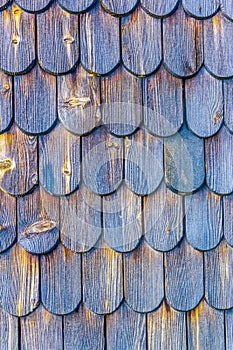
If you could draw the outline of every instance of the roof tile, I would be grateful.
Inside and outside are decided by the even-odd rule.
[[[224,94],[224,118],[225,124],[232,133],[233,133],[233,102],[232,98],[233,90],[233,79],[226,79],[228,80],[224,80],[223,84]]]
[[[112,16],[104,11],[101,6],[97,6],[87,13],[81,15],[81,29],[80,33],[81,41],[81,61],[83,66],[92,73],[103,75],[109,73],[114,70],[119,63],[120,59],[119,24],[119,19]]]
[[[152,249],[148,245],[144,240],[137,249],[130,253],[124,255],[124,272],[125,300],[132,309],[138,312],[150,312],[158,307],[164,298],[164,277],[163,258],[163,254]]]
[[[40,137],[40,164],[39,168],[40,174],[40,182],[45,189],[50,193],[56,195],[63,195],[71,193],[78,187],[80,179],[80,138],[66,131],[62,125],[58,124],[55,129],[53,129],[51,133]],[[55,153],[57,156],[53,157]]]
[[[165,253],[165,293],[168,304],[179,311],[188,311],[194,308],[198,305],[204,294],[203,257],[203,253],[193,249],[184,238],[179,245],[172,251]],[[195,265],[195,271],[193,270]]]
[[[172,75],[162,67],[160,70],[150,77],[143,79],[143,102],[144,106],[143,110],[144,114],[144,122],[147,129],[154,134],[164,137],[170,136],[176,133],[180,128],[183,122],[183,114],[182,81]]]
[[[179,1],[177,0],[169,0],[165,1],[161,0],[141,0],[141,4],[144,9],[151,14],[160,17],[164,17],[169,15],[175,10],[177,5]]]
[[[19,127],[26,133],[37,134],[43,133],[49,131],[55,122],[57,117],[56,106],[56,78],[53,76],[44,72],[37,64],[28,74],[17,76],[15,78],[15,85],[14,89],[15,97],[14,103],[15,113],[15,120]]]
[[[12,5],[5,10],[0,12],[0,37],[5,39],[0,40],[0,66],[2,70],[10,74],[15,74],[24,73],[30,69],[33,65],[35,60],[35,35],[34,30],[35,26],[34,19],[34,15],[23,11],[16,5]]]
[[[203,68],[200,73],[193,78],[187,80],[185,85],[186,97],[186,110],[187,122],[190,129],[197,135],[201,137],[209,137],[218,132],[222,124],[223,120],[223,100],[222,81],[216,79],[212,76]]]
[[[48,10],[37,15],[37,26],[38,48],[38,60],[43,69],[54,74],[59,74],[68,72],[74,68],[78,61],[79,57],[79,34],[78,17],[63,10],[55,3]]]
[[[14,316],[11,315],[3,309],[1,307],[0,312],[0,322],[2,326],[3,327],[0,327],[1,350],[18,349],[19,345],[19,343],[18,318]]]
[[[0,214],[1,212],[0,219],[0,251],[1,253],[7,249],[13,244],[16,239],[16,198],[13,197],[0,191]]]
[[[163,23],[163,35],[164,57],[164,64],[171,73],[179,77],[188,77],[194,75],[201,67],[203,63],[203,51],[202,28],[202,23],[199,21],[188,16],[180,6],[173,15],[165,19]]]
[[[68,250],[60,244],[58,247],[49,254],[41,256],[41,299],[46,309],[50,312],[56,314],[68,314],[76,309],[81,300],[81,258],[79,254],[76,254]]]
[[[12,100],[12,79],[9,75],[5,74],[2,72],[0,72],[0,132],[1,132],[5,131],[9,126],[12,121],[13,117]]]
[[[160,66],[162,59],[161,30],[161,20],[154,18],[149,15],[142,9],[139,6],[134,12],[127,17],[122,18],[122,59],[123,63],[128,70],[134,74],[140,76],[145,76],[150,74],[156,70]]]
[[[116,15],[125,15],[134,10],[137,5],[138,1],[139,0],[124,1],[126,0],[102,0],[101,3],[101,4],[106,11]]]
[[[77,1],[69,0],[58,0],[59,5],[66,10],[72,13],[78,13],[82,12],[87,11],[91,8],[94,3],[95,5],[96,0],[81,0]]]
[[[233,193],[232,195],[223,197],[223,204],[224,222],[224,226],[223,228],[224,232],[224,236],[229,245],[233,246],[233,214],[232,216],[233,210]]]
[[[217,11],[219,8],[219,0],[198,0],[194,1],[190,0],[182,0],[183,5],[188,14],[197,18],[207,18],[214,15]]]

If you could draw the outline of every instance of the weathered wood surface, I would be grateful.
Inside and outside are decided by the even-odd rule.
[[[108,196],[103,196],[103,229],[105,242],[113,249],[120,252],[125,252],[130,251],[136,248],[142,235],[142,226],[141,203],[141,198],[129,190],[123,183],[117,191]]]
[[[146,349],[146,315],[144,314],[137,313],[132,310],[124,303],[115,313],[106,316],[106,339],[107,347],[112,350],[121,350],[142,349]]]
[[[99,6],[86,13],[82,14],[80,18],[80,24],[81,28],[80,33],[81,57],[81,61],[84,68],[96,74],[104,75],[114,70],[120,61],[119,23],[119,19],[114,17],[107,13]]]
[[[233,0],[221,0],[221,11],[227,16],[231,19],[233,19]]]
[[[99,314],[112,313],[120,304],[123,297],[123,293],[122,254],[114,251],[105,244],[100,244],[91,251],[87,253],[83,254],[83,274],[82,278],[83,284],[83,294],[84,302],[89,309],[94,312]]]
[[[24,73],[30,69],[34,63],[35,57],[35,45],[34,22],[34,15],[24,11],[14,4],[5,10],[0,12],[0,37],[5,39],[1,39],[0,44],[0,65],[1,69],[11,74],[15,74]]]
[[[83,137],[82,142],[82,177],[85,184],[92,192],[99,194],[108,194],[116,190],[121,183],[123,174],[123,140],[110,134],[102,127],[100,127],[87,136]]]
[[[60,199],[60,224],[61,240],[64,245],[69,249],[76,252],[86,252],[95,246],[102,232],[101,223],[101,197],[88,190],[85,186],[81,186],[79,190],[68,196],[62,197]]]
[[[94,76],[90,74],[80,65],[75,71],[69,74],[58,76],[57,80],[58,84],[58,116],[61,122],[67,129],[73,133],[81,135],[93,130],[101,121],[100,100],[100,78]]]
[[[177,5],[179,1],[177,0],[166,0],[168,1],[160,0],[155,0],[157,1],[151,0],[141,0],[140,2],[142,7],[148,12],[153,15],[160,17],[168,16],[169,15],[175,10]]]
[[[13,244],[16,239],[16,200],[15,198],[3,193],[4,192],[0,191],[0,243],[0,251],[1,253],[7,249]]]
[[[232,133],[233,131],[233,101],[232,97],[233,93],[233,79],[228,79],[223,81],[224,101],[224,119],[225,125],[229,128]]]
[[[190,196],[185,197],[186,230],[186,234],[188,242],[195,248],[201,250],[208,250],[212,249],[217,246],[221,239],[223,235],[222,225],[223,223],[222,208],[222,202],[221,197],[212,193],[205,187],[204,187],[194,194]]]
[[[44,10],[54,1],[52,0],[38,0],[36,1],[32,0],[16,0],[15,2],[23,9],[29,12],[39,12]]]
[[[8,312],[1,308],[0,311],[0,325],[1,323],[0,332],[1,346],[1,350],[10,350],[8,349],[14,350],[18,350],[20,341],[19,341],[18,320],[18,318],[9,314]]]
[[[38,183],[37,162],[37,137],[29,136],[21,132],[18,127],[14,124],[10,130],[0,135],[0,186],[2,190],[16,196],[26,194]]]
[[[24,75],[18,76],[15,77],[14,101],[15,113],[15,121],[23,131],[27,133],[38,134],[48,131],[53,125],[56,119],[57,114],[56,109],[56,78],[53,76],[44,72],[37,64],[30,72]]]
[[[137,7],[133,13],[126,17],[122,18],[122,61],[126,68],[131,72],[139,76],[145,76],[150,74],[158,68],[161,62],[162,58],[161,29],[161,19],[156,19],[147,14],[144,10],[139,7]]]
[[[63,245],[59,245],[56,249],[49,254],[41,256],[41,299],[45,307],[50,313],[59,314],[67,314],[75,310],[81,300],[81,259],[80,255],[67,250]]]
[[[190,0],[183,0],[182,2],[183,6],[189,15],[193,16],[197,18],[201,18],[201,19],[210,17],[211,16],[215,13],[216,13],[219,8],[219,0],[198,0],[194,1]]]
[[[58,350],[62,350],[63,348],[62,344],[63,342],[62,321],[62,317],[60,316],[53,315],[50,313],[41,305],[33,313],[26,317],[20,318],[21,332],[21,350],[30,350],[34,349],[43,350],[51,350],[55,349]]]
[[[223,199],[223,212],[224,218],[223,220],[224,224],[223,228],[224,232],[224,236],[227,242],[232,246],[233,246],[233,203],[233,195],[229,195],[231,196],[224,196]]]
[[[103,122],[109,131],[119,136],[124,136],[130,134],[135,131],[140,124],[141,123],[143,110],[142,105],[142,101],[141,80],[126,71],[124,67],[120,67],[117,71],[101,80],[101,96],[102,102],[101,109]]]
[[[50,193],[56,195],[63,195],[71,193],[78,187],[80,179],[80,136],[75,136],[63,128],[62,124],[58,124],[50,133],[40,137],[40,163],[39,168],[40,182],[45,189]],[[54,157],[55,153],[57,157]]]
[[[206,47],[204,60],[205,60],[205,65],[208,70],[217,77],[222,78],[233,77],[233,41],[226,39],[233,36],[233,23],[228,19],[220,12],[215,16],[204,22],[204,46]]]
[[[19,242],[22,247],[30,253],[41,254],[47,253],[55,247],[59,240],[59,198],[49,195],[42,187],[35,189],[30,195],[18,198],[18,203],[17,207],[18,211],[17,223],[18,223]]]
[[[163,181],[159,188],[155,192],[148,196],[144,198],[144,209],[145,237],[150,246],[154,249],[162,251],[168,251],[174,248],[179,242],[183,235],[183,215],[182,197],[174,193],[166,187],[165,183]]]
[[[132,252],[124,255],[124,280],[125,292],[124,290],[125,299],[129,306],[134,310],[138,312],[150,312],[158,307],[164,298],[164,280],[163,257],[163,253],[154,250],[144,241],[140,243],[139,247]]]
[[[9,75],[5,74],[2,72],[0,72],[0,132],[2,132],[6,130],[9,126],[12,121],[13,117],[12,100],[12,79]]]
[[[212,76],[203,68],[199,74],[193,78],[186,80],[185,84],[186,102],[186,112],[187,122],[190,129],[197,135],[201,137],[209,137],[218,132],[222,124],[223,120],[223,102],[222,81],[217,79]]]
[[[165,253],[165,291],[166,299],[169,305],[178,310],[185,311],[191,310],[198,305],[204,294],[203,258],[203,253],[192,248],[184,238],[178,246],[172,251]]]
[[[186,14],[180,5],[174,14],[165,19],[163,25],[163,36],[164,58],[164,64],[172,74],[181,77],[186,77],[194,75],[200,68],[203,62],[203,54],[202,31],[202,24]],[[211,52],[211,50],[207,50],[207,52]]]
[[[202,301],[197,308],[187,313],[187,340],[189,345],[189,349],[200,349],[207,350],[214,349],[225,350],[224,323],[224,311],[219,311],[212,308],[204,301]]]
[[[54,3],[48,10],[37,15],[37,27],[38,49],[38,60],[43,69],[51,73],[58,74],[65,73],[74,68],[78,61],[79,57],[79,39],[78,20],[78,16],[69,13],[61,9],[57,3]]]
[[[206,172],[206,182],[211,191],[215,193],[224,194],[230,194],[233,190],[233,163],[232,159],[233,149],[233,137],[224,125],[215,136],[205,140],[205,150]]]
[[[183,120],[183,111],[182,88],[182,81],[175,77],[162,67],[160,70],[150,77],[143,80],[143,102],[144,122],[149,131],[159,136],[166,137],[175,134],[181,127]]]
[[[79,308],[77,312],[66,316],[64,316],[64,350],[82,349],[89,350],[97,349],[100,350],[104,350],[105,339],[104,328],[104,316],[93,313],[82,304]]]
[[[172,350],[187,350],[186,345],[186,312],[179,312],[171,308],[164,301],[158,310],[148,314],[147,318],[148,340],[148,350],[163,350],[167,349]]]
[[[112,14],[119,15],[125,15],[129,13],[134,10],[138,3],[138,0],[124,1],[126,0],[102,0],[101,3],[102,7],[108,12]]]
[[[39,266],[38,257],[35,256],[28,253],[18,244],[16,244],[8,251],[0,255],[0,302],[3,309],[12,314],[18,316],[26,315],[34,310],[38,306],[39,298]]]
[[[73,13],[79,13],[84,11],[88,11],[88,10],[95,2],[95,0],[81,0],[77,1],[69,0],[58,0],[59,5],[66,10]]]
[[[164,144],[165,179],[165,181],[169,188],[177,192],[186,193],[191,193],[199,188],[203,184],[205,176],[204,161],[204,140],[197,137],[186,128],[186,126],[183,126],[180,132],[174,136],[165,139]]]
[[[225,311],[225,330],[226,348],[228,350],[230,350],[232,346],[233,342],[233,311],[232,309],[230,310]]]
[[[208,251],[204,253],[205,255],[205,295],[208,303],[213,307],[219,309],[229,309],[233,307],[233,287],[232,283],[233,273],[233,248],[231,247],[223,240],[218,247],[213,250]]]
[[[157,137],[150,134],[144,129],[141,129],[131,136],[127,137],[125,140],[125,180],[128,187],[134,192],[138,194],[143,195],[149,194],[153,192],[157,189],[160,184],[162,180],[164,175],[163,164],[163,140]]]
[[[12,1],[10,0],[0,0],[0,6],[1,10],[8,6],[8,4]]]

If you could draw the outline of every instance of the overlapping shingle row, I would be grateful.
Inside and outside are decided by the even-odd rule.
[[[59,349],[190,349],[232,349],[233,208],[233,131],[232,104],[233,49],[230,38],[233,30],[232,1],[159,1],[84,0],[34,1],[19,0],[13,4],[9,1],[0,1],[0,131],[0,322],[5,325],[0,329],[1,349],[17,349],[19,342],[22,349]]]

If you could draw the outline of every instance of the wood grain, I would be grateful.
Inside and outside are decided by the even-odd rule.
[[[159,0],[153,1],[155,0],[140,0],[141,5],[145,10],[146,11],[153,15],[160,17],[164,17],[170,15],[175,9],[179,1],[177,0],[166,0],[168,1]]]
[[[28,12],[39,12],[46,9],[50,4],[53,1],[51,0],[36,0],[38,1],[30,0],[16,0],[15,2],[23,9],[27,11]]]
[[[148,130],[154,134],[164,137],[170,136],[176,133],[180,128],[183,122],[183,113],[182,90],[182,81],[175,77],[162,67],[157,73],[143,80],[143,101],[144,123]]]
[[[39,254],[44,254],[53,249],[57,244],[59,240],[59,232],[58,228],[59,224],[59,198],[50,195],[40,187],[33,191],[33,193],[18,199],[18,222],[19,242],[22,247],[30,253]]]
[[[138,6],[136,10],[129,16],[122,18],[122,60],[125,67],[133,73],[139,76],[145,76],[150,74],[158,68],[161,62],[162,58],[161,35],[161,20],[153,18]]]
[[[232,216],[233,210],[233,195],[229,195],[231,196],[224,196],[223,199],[223,211],[224,221],[223,219],[224,224],[223,228],[224,232],[224,236],[227,242],[232,246],[233,246],[233,214]]]
[[[163,253],[156,251],[149,247],[147,243],[144,240],[139,246],[139,247],[132,252],[124,255],[124,274],[125,300],[132,309],[138,312],[150,312],[158,307],[164,298],[164,281],[163,258]]]
[[[123,296],[123,286],[122,263],[122,254],[118,253],[111,249],[105,244],[102,244],[87,253],[83,254],[83,294],[84,302],[91,311],[99,314],[112,313],[121,303]]]
[[[13,315],[20,316],[26,315],[34,310],[38,306],[39,298],[39,265],[38,258],[34,255],[29,254],[17,244],[8,251],[0,255],[0,300],[2,308]]]
[[[102,231],[101,226],[101,197],[89,191],[86,187],[82,185],[79,190],[68,196],[60,198],[60,211],[61,215],[60,222],[61,240],[64,245],[69,249],[76,252],[84,252],[88,251],[93,247],[94,247],[100,236]]]
[[[15,120],[19,127],[27,133],[38,134],[48,131],[53,125],[56,119],[56,78],[53,76],[44,72],[37,64],[30,72],[24,75],[18,76],[15,77],[15,89],[14,91],[15,95],[14,99],[15,115]]]
[[[1,10],[7,7],[8,5],[11,1],[12,0],[0,0],[0,6]]]
[[[22,195],[28,192],[38,183],[37,164],[37,137],[29,136],[21,132],[18,127],[14,124],[10,131],[0,135],[0,186],[2,190],[13,195]]]
[[[0,214],[1,212],[0,219],[0,251],[1,253],[12,245],[16,239],[16,228],[15,230],[16,224],[16,200],[15,198],[3,193],[4,192],[0,191]]]
[[[203,68],[199,74],[193,78],[186,80],[185,86],[186,100],[186,116],[188,125],[191,130],[197,135],[201,137],[209,137],[218,132],[222,124],[223,120],[223,102],[222,81],[218,80],[210,75],[207,71]]]
[[[78,20],[78,16],[69,13],[63,10],[55,2],[48,10],[37,15],[37,27],[38,49],[38,60],[43,69],[51,73],[56,74],[66,73],[75,67],[79,58],[79,39]]]
[[[229,350],[230,350],[232,345],[233,339],[233,311],[232,309],[230,310],[225,311],[225,328],[226,336],[225,334],[226,344],[226,349]]]
[[[41,256],[41,299],[45,307],[50,313],[59,314],[67,314],[75,310],[81,300],[81,259],[80,255],[67,250],[61,243],[56,249],[49,254]]]
[[[105,341],[104,336],[104,316],[98,315],[93,313],[89,310],[83,304],[79,307],[78,312],[65,316],[64,317],[64,350],[82,349],[89,350],[97,349],[100,350],[104,350],[104,345]]]
[[[206,182],[211,191],[221,194],[230,194],[233,190],[233,163],[232,159],[233,145],[233,137],[224,125],[216,135],[211,138],[205,140],[205,149],[206,171]]]
[[[131,136],[125,138],[125,180],[128,187],[134,192],[141,195],[145,195],[151,193],[157,189],[161,182],[163,178],[164,173],[163,164],[163,140],[156,137],[150,134],[144,129],[141,129]]]
[[[164,63],[165,65],[171,73],[180,77],[186,77],[194,75],[200,68],[203,62],[203,53],[202,30],[202,23],[189,16],[183,11],[181,4],[174,14],[165,19],[163,23],[163,31]]]
[[[233,19],[233,0],[221,0],[221,10],[225,15],[231,19]]]
[[[148,338],[148,350],[162,350],[166,349],[173,350],[187,350],[186,345],[186,321],[185,312],[179,312],[173,309],[167,305],[165,300],[160,307],[160,308],[153,312],[148,314],[147,318]]]
[[[35,44],[34,21],[34,15],[23,11],[16,5],[14,4],[5,10],[0,12],[0,37],[4,39],[0,43],[0,66],[2,70],[6,72],[11,74],[15,74],[24,73],[30,69],[34,63],[35,57]]]
[[[232,98],[233,92],[233,81],[232,79],[228,79],[223,81],[224,101],[224,120],[225,124],[229,129],[232,133],[233,131],[233,102]]]
[[[44,350],[44,349],[51,350],[55,349],[58,350],[62,350],[62,317],[60,316],[53,315],[43,308],[42,304],[41,306],[31,314],[29,316],[21,318],[20,322],[21,328],[21,350],[29,350],[33,349]]]
[[[58,76],[57,80],[58,82],[58,115],[61,122],[68,130],[76,134],[82,135],[90,131],[98,125],[101,119],[100,102],[100,78],[90,74],[80,66],[75,71],[69,74]]]
[[[81,27],[80,34],[81,56],[81,61],[84,68],[98,75],[104,75],[114,70],[120,61],[119,25],[119,19],[113,17],[102,9],[100,5],[90,11],[81,15],[80,19]]]
[[[127,1],[121,0],[116,0],[118,1],[112,0],[102,0],[101,3],[101,4],[106,11],[112,14],[117,15],[125,15],[129,13],[134,10],[137,5],[138,1],[139,0],[134,0],[126,2]]]
[[[227,32],[227,37],[232,37],[233,33],[233,28],[232,21],[228,20],[220,11],[217,15],[208,20],[204,22],[204,47],[209,49],[205,49],[205,65],[208,70],[214,75],[219,78],[227,78],[233,76],[233,44],[231,40],[227,40],[226,35]]]
[[[45,189],[50,193],[56,195],[64,195],[73,192],[78,186],[80,179],[80,138],[71,134],[70,132],[66,131],[62,125],[58,124],[49,134],[40,137],[40,164],[39,168],[40,174],[40,182]]]
[[[157,250],[164,251],[168,251],[174,248],[179,242],[183,235],[183,215],[182,197],[174,193],[166,187],[165,183],[163,181],[160,186],[155,192],[144,198],[144,212],[145,236],[146,240],[152,248]]]
[[[184,125],[179,133],[169,138],[165,139],[164,144],[165,177],[165,181],[168,187],[176,192],[183,193],[191,193],[197,189],[203,184],[205,176],[204,161],[204,140],[197,137],[185,127]]]
[[[203,296],[204,292],[203,259],[203,253],[193,249],[184,238],[179,245],[172,251],[165,253],[165,289],[166,299],[169,305],[178,310],[183,311],[187,311],[192,309],[198,305]],[[193,270],[195,265],[195,271]]]
[[[9,313],[5,311],[1,308],[0,311],[0,322],[1,326],[0,331],[1,346],[1,350],[10,350],[8,349],[14,350],[18,350],[19,346],[18,329],[18,318],[9,314]]]
[[[112,350],[121,350],[142,349],[142,350],[146,349],[146,315],[144,314],[137,313],[130,309],[127,305],[128,304],[124,304],[114,313],[106,316],[106,337],[107,347]]]
[[[141,204],[141,198],[130,191],[123,183],[118,190],[110,195],[103,198],[103,218],[104,238],[106,243],[113,249],[120,252],[125,252],[133,250],[138,244],[142,234],[142,227]]]
[[[81,0],[77,1],[69,0],[58,0],[59,5],[66,10],[73,13],[77,13],[85,11],[88,11],[91,6],[95,3],[95,0]]]
[[[83,137],[82,142],[82,175],[85,185],[93,192],[97,194],[108,194],[116,190],[121,183],[123,174],[123,140],[110,134],[102,127],[100,127],[87,136]]]
[[[220,0],[198,0],[194,2],[195,1],[189,0],[182,0],[182,4],[184,8],[187,12],[190,15],[200,19],[207,18],[211,16],[215,13],[216,13],[219,8],[220,4]]]
[[[140,125],[142,118],[142,103],[141,80],[129,73],[121,66],[118,70],[111,75],[101,79],[101,93],[102,103],[101,107],[102,115],[102,120],[109,131],[119,136],[124,136],[132,133]]]
[[[7,75],[2,72],[0,72],[0,132],[2,132],[6,130],[9,126],[12,121],[13,117],[12,104],[12,78],[8,75]]]
[[[222,225],[223,223],[222,208],[222,202],[221,197],[211,192],[205,187],[204,187],[194,194],[190,196],[185,197],[186,230],[186,234],[188,242],[195,248],[201,250],[208,250],[212,249],[217,246],[221,239],[223,235]]]
[[[233,249],[223,240],[216,248],[205,253],[205,295],[208,303],[211,306],[218,309],[228,309],[233,307],[233,288],[232,284],[233,272]]]
[[[224,350],[225,348],[224,341],[225,343],[224,330],[224,312],[216,310],[212,308],[203,300],[195,309],[187,313],[187,335],[189,347],[191,349],[201,349],[205,350],[214,349]]]

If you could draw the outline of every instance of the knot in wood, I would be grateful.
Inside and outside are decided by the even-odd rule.
[[[0,159],[0,171],[7,171],[11,169],[12,167],[12,160],[9,158],[5,158],[7,159]]]
[[[63,40],[65,44],[70,45],[74,43],[75,41],[75,40],[71,35],[67,35],[66,38],[65,36]]]
[[[15,35],[14,35],[12,39],[12,43],[15,45],[19,44],[20,40],[19,36]]]
[[[68,108],[72,108],[81,107],[83,109],[91,102],[89,97],[77,97],[73,96],[64,100],[64,106]]]

